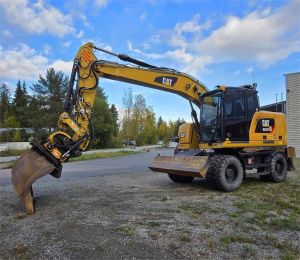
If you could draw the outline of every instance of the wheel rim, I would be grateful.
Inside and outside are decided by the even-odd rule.
[[[230,183],[234,183],[236,181],[238,174],[236,169],[232,166],[228,166],[225,172],[225,177],[227,182]]]

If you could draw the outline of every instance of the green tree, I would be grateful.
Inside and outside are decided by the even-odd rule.
[[[27,119],[29,118],[27,116],[28,110],[27,111],[28,106],[28,99],[29,99],[26,88],[25,82],[25,80],[21,86],[21,84],[20,79],[17,84],[13,101],[12,106],[12,110],[18,122],[20,122],[22,128],[23,127],[27,127],[28,125]]]
[[[155,114],[150,106],[146,109],[145,126],[145,130],[144,132],[145,136],[145,140],[146,144],[152,144],[157,143],[158,139],[157,131],[156,126],[156,119]]]
[[[20,128],[20,124],[17,120],[15,116],[11,115],[7,117],[6,116],[3,127],[6,128],[10,129],[7,133],[7,140],[5,141],[14,141],[16,142],[21,141],[21,133],[20,129],[16,129],[16,128]]]
[[[175,122],[175,129],[174,130],[173,137],[176,136],[178,136],[178,133],[179,127],[183,124],[187,122],[183,119],[178,118]]]
[[[159,116],[157,123],[157,127],[158,129],[163,121],[161,116]]]
[[[68,77],[64,75],[61,71],[55,71],[54,68],[49,68],[46,73],[44,78],[41,74],[37,83],[33,85],[32,89],[36,95],[34,95],[40,105],[39,115],[38,117],[41,121],[44,127],[47,127],[50,131],[56,127],[58,116],[62,111],[64,99],[68,85]]]
[[[9,97],[9,91],[7,86],[4,82],[0,87],[0,126],[4,127],[4,122],[9,113],[10,108]]]
[[[28,126],[32,128],[36,131],[38,131],[45,127],[43,120],[45,116],[42,112],[43,111],[43,107],[41,103],[36,97],[35,95],[34,95],[30,97],[28,102],[27,117],[28,117],[27,122]]]
[[[119,114],[117,109],[115,105],[113,103],[110,108],[111,114],[112,112],[113,124],[113,133],[114,137],[118,137],[117,136],[119,132]]]
[[[157,140],[156,122],[155,115],[151,107],[148,107],[144,98],[142,95],[136,95],[133,100],[132,93],[130,89],[124,96],[123,101],[125,108],[125,112],[122,121],[122,126],[121,135],[123,138],[123,140],[135,140],[137,143],[137,145],[151,144],[156,142]]]
[[[159,140],[161,140],[165,143],[167,143],[167,142],[169,138],[169,133],[168,124],[164,121],[162,120],[160,123],[160,124],[157,130],[158,134]]]
[[[121,135],[124,140],[129,141],[127,140],[132,140],[136,137],[134,137],[132,122],[132,118],[133,102],[133,97],[132,90],[130,87],[127,92],[124,93],[123,98],[124,114],[123,116],[121,126],[122,124],[122,133]]]
[[[113,122],[113,116],[105,97],[103,89],[99,87],[97,90],[97,94],[95,100],[93,108],[92,117],[92,121],[94,132],[94,142],[93,147],[96,148],[108,147],[111,146],[113,134],[114,127]]]

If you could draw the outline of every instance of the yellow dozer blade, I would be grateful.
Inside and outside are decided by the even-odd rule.
[[[209,163],[209,156],[156,156],[153,161],[150,167],[149,167],[152,171],[165,173],[178,175],[198,177],[205,177],[208,169]]]
[[[34,181],[50,173],[53,177],[59,178],[61,174],[61,166],[57,165],[46,156],[44,156],[41,154],[47,155],[40,144],[36,143],[33,149],[23,155],[18,159],[13,167],[12,172],[12,178],[11,180],[16,193],[20,198],[24,205],[28,214],[34,214],[33,198],[33,194],[32,185]]]

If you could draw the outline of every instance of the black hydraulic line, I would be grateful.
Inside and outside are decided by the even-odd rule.
[[[63,108],[65,112],[69,112],[71,101],[71,96],[73,92],[73,88],[77,71],[78,69],[78,63],[76,59],[73,64],[72,70],[69,82],[69,85],[67,91],[66,97],[65,99]]]
[[[197,113],[194,108],[191,101],[189,101],[191,109],[191,115],[194,120],[196,126],[196,130],[199,136],[200,136],[200,125],[197,115]]]
[[[125,54],[119,54],[118,56],[121,60],[129,62],[135,64],[139,66],[150,68],[159,68],[155,66],[144,62],[140,60],[138,60],[129,56]]]
[[[158,68],[158,67],[144,62],[142,61],[131,57],[126,54],[117,54],[107,50],[94,46],[92,47],[95,49],[101,51],[108,54],[116,57],[123,61],[129,62],[135,64],[139,66],[150,68]]]

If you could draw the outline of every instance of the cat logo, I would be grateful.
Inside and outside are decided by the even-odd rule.
[[[154,80],[154,82],[159,83],[164,85],[173,87],[176,83],[178,79],[177,77],[167,76],[159,76],[161,77],[156,77]]]

